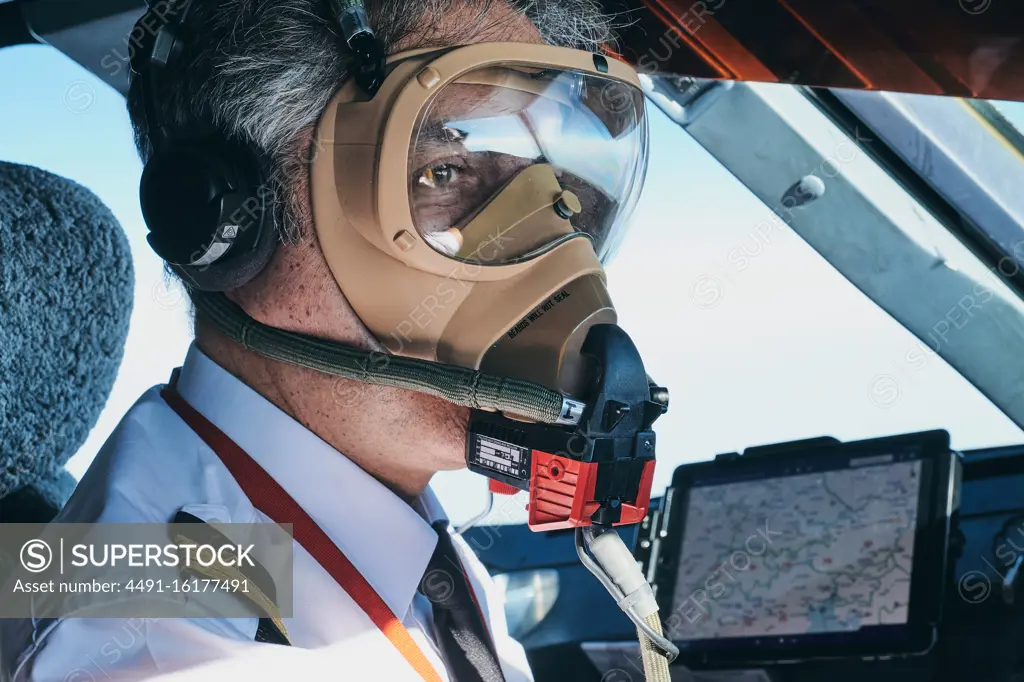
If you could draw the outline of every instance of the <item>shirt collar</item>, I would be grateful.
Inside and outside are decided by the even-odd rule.
[[[313,433],[205,355],[193,344],[189,350],[175,386],[180,396],[229,437],[277,481],[336,544],[400,619],[406,615],[437,542],[437,535],[430,524],[445,517],[439,503],[429,487],[412,506]]]

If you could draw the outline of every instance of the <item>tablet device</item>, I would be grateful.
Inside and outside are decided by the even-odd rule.
[[[744,454],[678,467],[665,498],[648,573],[653,578],[666,632],[681,650],[679,661],[693,667],[731,667],[839,657],[871,658],[925,654],[935,643],[951,561],[947,560],[951,520],[958,502],[959,466],[945,430],[845,443],[827,439],[747,449]]]

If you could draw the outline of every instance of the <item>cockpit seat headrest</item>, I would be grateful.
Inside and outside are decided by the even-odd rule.
[[[109,396],[123,356],[133,302],[134,280],[129,244],[115,216],[92,192],[69,180],[34,167],[0,162],[0,521],[46,521],[57,513],[76,483],[63,466],[85,441]]]

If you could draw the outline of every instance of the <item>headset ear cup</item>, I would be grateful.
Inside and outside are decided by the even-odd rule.
[[[140,202],[143,216],[150,231],[147,239],[152,247],[163,259],[172,264],[188,263],[191,256],[202,244],[209,243],[218,225],[220,216],[219,198],[230,190],[220,169],[211,166],[210,162],[200,150],[180,146],[170,150],[154,154],[144,168],[140,184]]]
[[[278,243],[276,232],[273,226],[272,210],[266,204],[269,197],[261,195],[260,225],[254,227],[258,238],[253,246],[243,254],[235,254],[210,265],[193,266],[185,265],[171,265],[172,269],[186,282],[192,287],[205,291],[217,292],[235,289],[251,281],[266,267],[276,250]]]
[[[247,146],[227,144],[216,140],[175,145],[154,155],[146,164],[140,185],[140,199],[143,215],[150,230],[147,240],[155,251],[191,285],[204,290],[222,291],[238,287],[256,276],[269,260],[276,244],[270,207],[271,190],[262,180],[263,176],[257,155]]]

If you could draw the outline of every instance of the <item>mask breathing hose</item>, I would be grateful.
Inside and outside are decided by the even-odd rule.
[[[595,530],[595,526],[577,527],[575,536],[577,552],[582,562],[604,586],[637,628],[646,682],[670,682],[669,664],[678,654],[678,648],[663,635],[656,601],[651,587],[644,577],[632,554],[615,531],[609,528]]]
[[[384,351],[366,351],[339,343],[270,327],[254,320],[222,294],[193,290],[190,295],[197,310],[231,340],[265,357],[363,383],[407,389],[433,395],[464,407],[505,413],[548,424],[571,424],[578,423],[581,404],[559,392],[533,382],[491,375],[463,367],[394,355]],[[575,419],[564,417],[571,413]]]

